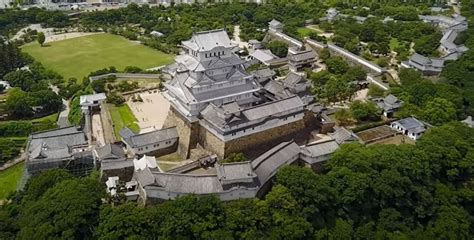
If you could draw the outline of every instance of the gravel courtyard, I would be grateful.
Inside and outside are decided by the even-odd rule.
[[[136,93],[142,98],[143,102],[135,101],[134,103],[130,98],[127,103],[138,121],[138,124],[141,130],[141,132],[153,129],[161,129],[167,116],[170,106],[169,102],[164,98],[160,91],[156,90],[153,90],[140,93]]]

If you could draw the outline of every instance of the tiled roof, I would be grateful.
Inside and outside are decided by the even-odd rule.
[[[178,134],[176,128],[173,127],[169,128],[161,129],[145,133],[139,134],[135,134],[127,138],[122,137],[125,142],[132,147],[139,147],[156,143],[168,140],[170,140],[178,138]]]

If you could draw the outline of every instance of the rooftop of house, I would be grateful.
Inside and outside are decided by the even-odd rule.
[[[294,54],[290,54],[288,57],[288,59],[290,60],[290,64],[292,62],[296,62],[316,60],[316,54],[311,50],[307,50],[305,51],[299,51]]]
[[[80,103],[81,107],[83,105],[94,104],[99,101],[103,101],[107,98],[106,97],[105,93],[97,93],[99,94],[84,95],[80,96]]]
[[[337,129],[332,133],[329,133],[330,137],[334,139],[338,144],[342,144],[347,142],[358,141],[359,141],[359,137],[353,132],[343,127],[341,127]]]
[[[289,142],[283,142],[274,147],[268,151],[261,155],[256,159],[252,161],[252,167],[257,175],[259,180],[262,185],[275,175],[279,168],[283,167],[282,166],[291,164],[299,158],[300,148],[293,140]]]
[[[269,102],[262,104],[242,109],[237,112],[231,113],[224,111],[225,107],[220,107],[213,104],[208,105],[202,112],[201,110],[201,116],[207,121],[213,125],[219,128],[223,129],[227,129],[233,126],[237,126],[249,121],[264,120],[271,117],[275,117],[284,112],[296,111],[296,110],[304,107],[304,104],[298,96],[293,96],[288,98]]]
[[[273,78],[276,74],[277,73],[273,70],[269,68],[262,68],[264,69],[259,69],[250,73],[254,75],[254,77],[260,82],[265,81]]]
[[[444,60],[437,58],[432,58],[426,57],[420,54],[416,53],[415,53],[410,57],[410,61],[411,61],[424,66],[430,66],[434,67],[441,68],[444,66]]]
[[[103,146],[96,149],[97,156],[100,161],[107,160],[122,159],[126,157],[125,153],[123,149],[120,145],[108,143]]]
[[[253,171],[250,162],[246,161],[247,162],[228,163],[222,164],[218,164],[216,168],[217,170],[217,176],[220,181],[224,184],[229,184],[241,182],[253,182],[257,175]]]
[[[227,32],[223,29],[215,29],[217,30],[212,30],[200,32],[193,33],[192,38],[189,40],[182,42],[182,45],[192,50],[200,52],[209,51],[217,47],[232,48],[236,46],[233,44],[228,36]]]
[[[265,82],[264,88],[266,91],[279,99],[284,99],[294,95],[286,89],[284,85],[274,80],[271,80],[266,83]]]
[[[79,147],[86,147],[88,143],[84,132],[79,130],[75,127],[67,127],[53,130],[45,131],[31,134],[30,139],[27,150],[29,154],[29,161],[38,160],[59,159],[66,158],[70,157],[73,153],[72,148]]]
[[[273,27],[282,27],[283,25],[281,22],[275,19],[272,19],[269,23],[270,26]]]
[[[425,126],[422,122],[417,119],[413,117],[408,117],[394,122],[394,123],[399,125],[406,130],[407,130],[414,133],[420,133],[426,131]]]
[[[294,87],[299,84],[309,84],[304,75],[293,72],[291,72],[284,78],[283,83],[283,85],[287,87]]]
[[[145,168],[156,169],[160,170],[156,161],[156,158],[153,156],[148,156],[144,155],[139,159],[134,159],[133,162],[134,167],[135,171],[141,171],[145,169]]]
[[[377,104],[377,106],[380,108],[386,111],[390,111],[401,107],[403,103],[404,102],[398,99],[398,98],[391,94],[390,94],[383,98],[376,98],[372,100]]]
[[[135,148],[153,144],[161,142],[178,138],[178,134],[176,128],[177,127],[173,127],[156,130],[145,133],[137,134],[132,131],[125,126],[119,133],[123,141],[129,145],[130,147]]]
[[[266,49],[260,49],[256,50],[252,53],[249,55],[263,63],[268,65],[271,61],[279,58],[279,57],[273,54],[270,50]]]
[[[100,169],[103,170],[116,170],[130,168],[134,168],[134,164],[132,160],[130,160],[123,158],[124,159],[106,160],[102,161],[100,164]]]
[[[330,140],[328,141],[312,143],[305,145],[302,149],[301,153],[304,155],[310,157],[305,159],[311,159],[318,160],[318,157],[325,156],[329,155],[333,153],[339,148],[339,144],[334,140]],[[317,162],[311,162],[308,164],[313,164]]]

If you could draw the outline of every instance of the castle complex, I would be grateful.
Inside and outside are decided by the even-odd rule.
[[[243,66],[244,61],[233,52],[236,47],[230,40],[224,29],[194,33],[190,40],[182,42],[183,54],[176,57],[174,69],[172,73],[173,79],[164,85],[167,90],[164,94],[171,104],[171,108],[164,127],[177,127],[180,141],[178,150],[183,157],[188,157],[191,149],[199,145],[223,157],[235,152],[245,152],[269,143],[289,137],[305,128],[305,118],[312,117],[306,111],[309,101],[303,101],[298,94],[289,93],[276,98],[266,90],[262,86],[252,74],[247,73]]]

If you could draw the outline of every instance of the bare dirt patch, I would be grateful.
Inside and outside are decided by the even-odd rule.
[[[162,93],[156,90],[137,93],[142,100],[133,102],[132,100],[126,101],[138,121],[138,124],[141,130],[152,128],[155,129],[161,129],[167,116],[170,106],[169,102],[163,97]]]

